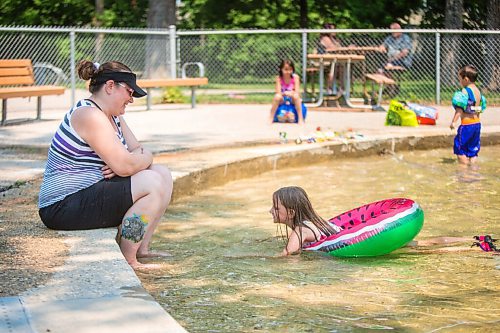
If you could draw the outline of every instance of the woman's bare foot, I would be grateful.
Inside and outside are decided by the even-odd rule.
[[[131,267],[135,270],[150,270],[159,269],[163,266],[160,264],[144,264],[137,261],[138,262],[133,263],[129,263]]]
[[[146,258],[165,257],[172,257],[173,255],[168,252],[164,251],[147,251],[149,252],[145,252],[137,253],[137,258]]]

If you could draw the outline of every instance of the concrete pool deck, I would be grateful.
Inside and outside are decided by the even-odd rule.
[[[385,112],[309,112],[306,126],[275,124],[267,125],[268,105],[200,105],[194,110],[185,105],[157,105],[150,112],[132,108],[126,115],[127,122],[141,142],[156,155],[155,161],[169,165],[175,180],[174,197],[191,194],[200,189],[273,169],[305,164],[345,156],[356,156],[416,148],[423,149],[442,147],[451,147],[454,134],[448,127],[453,113],[450,107],[439,107],[440,117],[436,126],[421,126],[416,128],[384,126]],[[124,260],[114,239],[115,229],[62,232],[69,249],[69,257],[46,285],[28,291],[16,297],[0,298],[0,312],[4,314],[0,320],[0,331],[13,332],[181,332],[185,331],[143,288],[135,273]],[[11,126],[0,127],[0,146],[5,148],[0,156],[0,186],[7,186],[42,176],[45,159],[28,159],[17,152],[25,150],[46,152],[53,134],[65,111],[55,108],[44,110],[43,120]],[[491,107],[482,117],[483,144],[500,143],[500,108]],[[312,133],[317,126],[348,135],[327,142],[296,145],[293,140],[300,135]],[[280,145],[279,134],[286,131],[290,143]],[[17,116],[12,110],[12,118]]]

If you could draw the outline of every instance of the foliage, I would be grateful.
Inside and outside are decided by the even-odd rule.
[[[289,0],[275,1],[243,0],[226,1],[212,0],[192,0],[190,1],[183,1],[183,5],[180,9],[182,28],[195,29],[262,28],[278,27],[285,28],[294,28],[298,27],[299,17],[299,12],[298,1]]]
[[[278,72],[277,67],[281,58],[289,58],[296,61],[296,70],[301,71],[298,63],[301,58],[300,49],[300,35],[294,35],[255,35],[250,37],[246,35],[224,36],[215,35],[211,36],[200,36],[185,38],[180,40],[181,59],[185,62],[200,62],[211,65],[206,68],[206,76],[210,77],[211,82],[248,83],[259,81],[272,81]],[[230,76],[233,81],[229,81],[224,74],[228,72],[232,72]],[[276,68],[275,72],[270,75],[269,68]],[[219,70],[225,68],[224,72]]]
[[[105,1],[104,12],[102,16],[95,18],[102,22],[101,27],[127,27],[140,28],[147,27],[147,18],[148,0],[116,0],[114,1]]]
[[[300,28],[300,14],[299,1],[287,0],[279,1],[263,0],[240,0],[230,1],[208,0],[185,0],[180,10],[181,18],[180,27],[184,29],[218,29],[257,28],[261,29]],[[418,9],[422,5],[422,0],[382,0],[370,2],[363,0],[339,0],[334,2],[330,0],[307,0],[309,28],[321,28],[323,24],[329,22],[336,23],[339,28],[362,28],[387,27],[393,21],[405,22],[410,14]]]
[[[0,25],[81,26],[94,26],[98,21],[102,27],[147,27],[148,0],[104,0],[104,11],[99,17],[95,17],[95,0],[2,0],[0,4]],[[387,27],[393,20],[407,25],[409,16],[416,13],[423,15],[422,28],[444,28],[444,23],[446,0],[380,0],[376,1],[356,0],[307,0],[309,28],[321,28],[324,23],[335,23],[338,28],[370,28]],[[209,0],[182,0],[179,9],[179,29],[226,29],[251,28],[267,29],[300,28],[300,1],[288,0],[277,1],[273,0],[235,0],[231,1]],[[488,0],[466,0],[464,4],[464,29],[484,29],[486,24]]]
[[[487,5],[488,5],[486,0],[468,0],[464,2],[463,29],[486,29]],[[446,1],[440,0],[427,0],[427,5],[423,9],[423,21],[421,27],[424,28],[445,28]]]
[[[185,98],[181,91],[182,90],[178,87],[172,87],[165,89],[163,94],[162,95],[162,103],[183,103],[185,102],[187,98]]]
[[[0,24],[5,25],[25,25],[58,26],[80,26],[88,24],[91,20],[94,9],[94,1],[90,0],[66,0],[62,1],[48,0],[3,0],[0,5]]]
[[[3,0],[0,4],[0,25],[70,26],[88,26],[95,25],[95,20],[99,19],[103,27],[147,27],[147,16],[148,0],[126,0],[104,1],[104,12],[100,17],[95,18],[95,0],[65,0],[61,1],[55,0]]]
[[[269,105],[273,97],[272,93],[267,94],[261,93],[250,94],[246,93],[244,94],[231,93],[227,94],[221,94],[213,95],[215,94],[205,95],[199,94],[197,97],[197,103],[204,104],[260,104]],[[272,89],[269,90],[272,91]]]
[[[407,24],[408,19],[411,14],[417,11],[422,4],[422,0],[382,0],[376,1],[352,0],[337,0],[333,6],[331,1],[325,0],[323,1],[314,1],[311,5],[310,13],[321,13],[322,17],[332,18],[326,20],[336,24],[340,28],[351,28],[355,29],[362,28],[388,28],[391,22],[400,22],[403,26]],[[312,23],[309,28],[316,28]]]

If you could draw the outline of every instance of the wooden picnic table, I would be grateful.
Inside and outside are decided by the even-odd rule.
[[[318,107],[323,104],[324,96],[323,97],[324,83],[324,73],[325,63],[328,63],[331,67],[330,73],[331,72],[333,76],[335,72],[335,67],[337,63],[345,64],[346,70],[344,77],[344,86],[345,90],[343,95],[346,103],[349,108],[356,108],[371,109],[371,106],[366,105],[366,106],[352,104],[350,100],[351,76],[351,63],[363,63],[365,60],[365,56],[357,54],[342,54],[338,53],[332,54],[333,53],[319,54],[315,53],[313,54],[308,54],[306,59],[313,61],[318,61],[319,71],[319,96],[318,101],[310,106],[314,107]]]
[[[361,54],[363,55],[369,52],[382,52],[382,51],[379,46],[348,46],[346,47],[328,48],[327,47],[326,52],[331,53],[344,53],[357,54]]]

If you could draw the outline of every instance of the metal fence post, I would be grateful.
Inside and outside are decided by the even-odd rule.
[[[76,77],[75,72],[76,74],[75,59],[75,31],[73,30],[71,31],[70,32],[70,59],[71,91],[71,105],[74,105],[76,102]]]
[[[303,31],[302,34],[302,72],[303,92],[303,98],[307,98],[307,46],[307,31]]]
[[[169,36],[170,56],[170,70],[171,78],[176,78],[176,26],[174,25],[170,25],[169,28]]]
[[[436,32],[435,38],[436,46],[436,56],[435,60],[436,72],[436,104],[440,106],[440,92],[441,88],[440,79],[440,71],[441,73],[440,66],[440,33]]]

